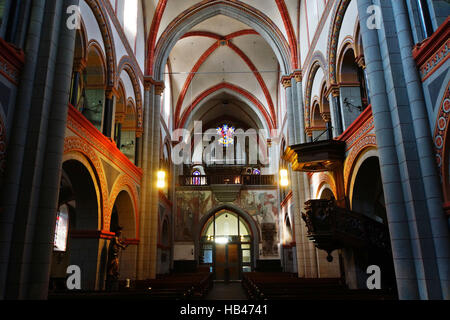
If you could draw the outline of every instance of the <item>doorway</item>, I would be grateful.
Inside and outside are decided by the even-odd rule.
[[[236,213],[225,210],[223,210],[214,214],[205,224],[203,230],[201,239],[200,262],[203,266],[209,266],[211,272],[215,273],[215,279],[221,281],[233,281],[240,280],[243,272],[252,272],[252,235],[249,227],[246,221]]]

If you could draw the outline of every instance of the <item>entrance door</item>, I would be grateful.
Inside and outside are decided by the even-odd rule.
[[[227,245],[225,244],[216,244],[215,249],[215,269],[216,279],[219,280],[225,280],[225,271],[227,267]]]
[[[239,280],[240,259],[239,258],[239,244],[230,243],[228,244],[216,244],[215,249],[215,272],[217,280]]]
[[[240,259],[239,258],[239,245],[237,244],[228,244],[228,262],[229,280],[239,280]]]
[[[252,238],[249,225],[237,214],[226,210],[222,210],[214,214],[205,224],[202,231],[200,256],[199,260],[205,267],[214,268],[215,275],[217,280],[239,280],[242,272],[250,272],[252,269]]]

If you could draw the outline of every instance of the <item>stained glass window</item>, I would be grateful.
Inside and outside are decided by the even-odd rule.
[[[222,137],[219,139],[219,143],[225,146],[232,145],[234,142],[234,136],[235,128],[226,124],[225,124],[222,126],[217,128],[217,133]]]
[[[200,171],[197,170],[193,172],[193,185],[201,185],[201,176],[200,178],[201,174]]]

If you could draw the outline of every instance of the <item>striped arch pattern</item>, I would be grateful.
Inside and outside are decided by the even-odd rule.
[[[115,86],[117,88],[120,80],[120,76],[123,71],[127,72],[132,82],[133,87],[135,95],[136,101],[135,100],[137,119],[137,125],[138,131],[143,131],[143,101],[141,89],[137,75],[137,71],[133,66],[133,61],[129,57],[125,56],[120,61],[117,70]]]
[[[356,142],[346,160],[344,166],[344,178],[345,194],[348,195],[349,193],[349,184],[350,178],[356,162],[362,152],[371,147],[377,147],[376,138],[375,134],[370,134],[363,137],[363,138]]]
[[[102,211],[101,215],[101,224],[103,230],[109,230],[109,221],[105,220],[106,213],[110,212],[112,209],[107,201],[108,197],[108,191],[106,179],[101,162],[93,149],[89,145],[87,142],[79,138],[73,137],[67,137],[64,142],[64,155],[73,152],[80,153],[86,157],[92,165],[95,170],[95,174],[97,175],[98,183],[100,190],[101,200],[100,198]]]
[[[104,10],[102,10],[102,6],[103,6],[99,0],[85,0],[91,9],[96,19],[101,32],[105,48],[107,68],[107,88],[113,88],[115,83],[116,71],[116,55],[114,43],[112,30],[107,17],[105,15]]]
[[[310,67],[307,79],[306,89],[305,96],[305,120],[306,128],[309,128],[311,125],[311,102],[312,88],[315,78],[315,76],[319,68],[322,68],[323,71],[326,72],[326,65],[325,60],[323,56],[320,52],[316,52],[313,57],[313,62]]]
[[[105,225],[110,225],[112,210],[119,194],[123,191],[127,192],[133,202],[134,210],[136,239],[140,238],[139,237],[139,194],[137,189],[136,184],[133,179],[131,179],[127,174],[122,174],[115,182],[110,195],[109,200],[109,208],[111,209],[105,217]]]
[[[329,82],[330,86],[337,84],[337,54],[339,38],[340,33],[345,14],[349,5],[352,0],[338,0],[336,5],[335,5],[332,17],[333,17],[333,21],[331,25],[328,40],[328,50]]]
[[[449,82],[441,102],[438,113],[434,134],[434,144],[436,156],[436,160],[439,171],[443,185],[443,191],[446,202],[450,201],[449,197],[450,187],[448,180],[449,168],[447,164],[449,159],[448,152],[449,152],[448,147],[449,121],[450,121],[450,82]]]

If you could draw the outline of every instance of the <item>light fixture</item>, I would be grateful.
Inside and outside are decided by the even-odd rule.
[[[288,174],[288,170],[285,169],[281,169],[280,172],[280,186],[283,187],[287,187],[289,185]]]
[[[165,179],[166,177],[166,172],[161,170],[157,172],[157,188],[160,189],[164,189],[166,187],[166,183]]]
[[[228,242],[228,237],[218,237],[215,239],[215,243],[220,244],[227,244]]]

